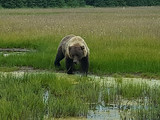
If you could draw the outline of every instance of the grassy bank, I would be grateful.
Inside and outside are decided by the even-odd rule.
[[[0,54],[0,64],[2,67],[23,66],[28,66],[36,68],[45,69],[54,69],[53,65],[56,52],[58,45],[60,41],[65,35],[72,34],[79,35],[83,37],[86,41],[90,49],[90,65],[89,72],[92,73],[102,74],[111,73],[150,73],[159,74],[160,66],[160,46],[159,48],[160,42],[160,26],[159,21],[160,13],[159,15],[160,7],[137,7],[135,8],[87,8],[65,9],[12,9],[14,10],[2,9],[0,10],[0,14],[1,18],[0,23],[0,48],[14,48],[12,47],[23,48],[36,49],[38,52],[24,54],[19,56],[13,55],[5,57]],[[62,70],[65,66],[63,60],[62,65]]]

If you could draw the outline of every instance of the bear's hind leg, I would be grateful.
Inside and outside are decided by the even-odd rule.
[[[66,64],[67,74],[72,74],[73,72],[73,60],[69,58],[66,58]]]
[[[64,57],[64,55],[62,51],[62,50],[61,46],[58,50],[55,61],[54,60],[54,65],[59,67],[60,66],[60,62]]]
[[[88,56],[85,57],[81,59],[81,65],[82,71],[87,77],[89,64],[88,58]]]

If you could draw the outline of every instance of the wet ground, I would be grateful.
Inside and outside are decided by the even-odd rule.
[[[64,118],[67,119],[84,119],[103,120],[126,120],[135,119],[134,115],[133,114],[136,109],[141,109],[141,105],[143,108],[148,108],[149,106],[149,99],[146,95],[146,98],[135,98],[133,97],[130,99],[125,98],[118,94],[113,92],[123,89],[121,87],[126,85],[129,84],[134,85],[135,83],[135,87],[138,85],[142,85],[142,87],[151,87],[160,86],[160,81],[155,79],[132,78],[123,78],[107,77],[91,75],[88,75],[88,77],[94,79],[95,81],[99,81],[99,82],[102,87],[102,88],[99,92],[99,94],[97,103],[92,103],[91,105],[91,109],[89,110],[87,115],[85,119],[85,117],[73,118]],[[42,71],[38,70],[34,70],[31,68],[27,68],[23,67],[20,71],[10,72],[11,73],[6,72],[3,72],[4,76],[6,74],[12,74],[18,77],[23,77],[24,74],[29,73],[35,74],[42,73],[52,73],[50,72]],[[44,104],[45,103],[47,103],[49,96],[49,91],[45,91],[43,97]],[[53,73],[56,74],[58,76],[67,76],[67,74],[63,73]],[[106,104],[106,100],[104,98],[104,93],[108,95],[108,101]],[[79,76],[81,75],[77,74],[75,75]],[[137,88],[137,92],[139,88]],[[106,87],[105,89],[103,88]],[[144,91],[146,90],[145,88]]]
[[[135,113],[141,117],[142,115],[142,119],[145,119],[146,113],[143,113],[143,110],[152,116],[151,112],[147,110],[152,107],[152,100],[156,101],[151,97],[157,97],[157,95],[153,96],[152,96],[153,91],[152,88],[159,90],[160,84],[160,80],[153,79],[133,78],[122,78],[100,76],[92,75],[88,75],[88,77],[97,81],[100,83],[101,89],[100,89],[97,103],[90,103],[90,109],[88,112],[87,116],[78,117],[74,117],[64,118],[70,120],[77,119],[77,120],[82,119],[104,120],[129,120],[138,118],[134,115]],[[22,67],[18,70],[20,71],[8,72],[0,72],[5,75],[10,74],[11,74],[18,77],[23,77],[26,73],[28,74],[33,73],[31,74],[48,73],[53,73],[49,71],[41,70],[34,70],[33,68],[29,67]],[[21,55],[26,54],[26,53],[31,51],[32,50],[16,48],[8,49],[9,48],[4,49],[0,48],[0,54],[1,54],[5,57],[9,56],[10,55]],[[44,103],[48,103],[47,102],[49,98],[49,91],[45,91],[42,97]],[[64,76],[68,77],[66,73],[54,73],[55,74],[58,76]],[[140,91],[144,94],[140,97],[139,95],[137,98],[138,91]],[[126,97],[122,96],[123,92],[124,90],[128,96]],[[130,96],[130,94],[134,94],[135,96]],[[80,74],[76,74],[74,75],[81,76]],[[146,93],[151,94],[151,95],[146,95]],[[158,103],[160,101],[157,101],[157,105]],[[47,115],[45,117],[47,120]],[[135,91],[135,94],[134,93],[133,91]],[[157,116],[156,119],[158,118]]]
[[[22,48],[0,48],[0,54],[1,54],[5,57],[12,55],[23,55],[29,52],[35,52],[35,50],[33,50]]]

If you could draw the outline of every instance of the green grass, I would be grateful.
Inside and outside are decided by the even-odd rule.
[[[135,82],[135,81],[131,79],[132,80],[125,81],[121,78],[116,78],[115,80],[115,84],[111,82],[110,83],[103,83],[101,89],[102,94],[102,98],[107,106],[114,104],[121,110],[120,114],[125,117],[135,119],[146,119],[151,120],[153,119],[158,120],[160,116],[159,117],[160,107],[160,101],[159,97],[158,97],[160,93],[160,89],[159,85],[153,85],[153,86],[146,83],[140,83],[140,81]]]
[[[49,118],[57,117],[78,116],[84,116],[88,113],[89,105],[88,103],[96,102],[98,98],[99,85],[91,79],[85,78],[86,77],[81,77],[69,76],[59,77],[54,74],[45,73],[41,74],[27,74],[27,73],[22,76],[17,76],[10,74],[6,75],[2,74],[0,74],[0,89],[0,119],[4,120],[7,119],[43,119],[45,115],[49,114],[48,115]],[[45,103],[43,100],[44,93],[48,90],[49,96],[48,100]]]
[[[141,83],[136,83],[132,80],[125,81],[120,78],[116,78],[114,84],[114,80],[108,83],[106,78],[103,82],[96,79],[92,79],[88,77],[73,76],[67,75],[57,75],[50,73],[37,73],[33,74],[29,73],[25,73],[24,75],[18,75],[6,74],[0,73],[0,119],[4,120],[7,119],[44,119],[45,116],[48,116],[48,119],[56,118],[77,117],[86,117],[89,109],[97,109],[96,106],[101,104],[102,101],[104,101],[106,106],[115,104],[121,112],[120,111],[120,115],[130,110],[130,117],[134,117],[136,119],[147,119],[145,118],[154,119],[158,119],[159,117],[160,100],[159,98],[160,90],[159,86],[151,86],[146,83],[140,84]],[[48,90],[48,100],[44,99],[44,95]],[[102,92],[101,101],[99,101],[100,93]],[[127,104],[135,102],[137,104]],[[125,100],[127,101],[125,105]]]
[[[4,67],[23,66],[31,66],[35,68],[46,69],[51,69],[55,70],[54,65],[53,65],[57,49],[59,43],[63,37],[69,34],[73,34],[82,36],[87,43],[90,49],[90,65],[89,72],[99,74],[125,73],[126,74],[131,73],[133,74],[138,73],[142,73],[146,74],[148,73],[159,74],[160,64],[160,53],[159,55],[160,47],[159,48],[160,40],[159,42],[160,34],[159,13],[160,7],[138,7],[134,8],[128,8],[124,9],[120,8],[87,8],[65,9],[13,9],[15,10],[1,9],[0,14],[2,17],[0,21],[1,32],[0,35],[0,48],[24,48],[35,49],[38,51],[35,53],[31,53],[20,56],[12,56],[4,57],[0,55],[0,65]],[[63,70],[65,65],[63,60],[62,65]]]
[[[11,72],[19,70],[19,68],[17,67],[0,67],[0,72]]]
[[[13,54],[5,57],[0,52],[0,71],[12,71],[17,70],[21,67],[26,66],[36,68],[56,71],[53,65],[58,45],[62,38],[69,34],[81,35],[84,38],[90,49],[90,62],[89,73],[98,74],[106,74],[118,76],[124,74],[127,76],[140,74],[144,77],[160,77],[160,39],[160,26],[159,22],[160,12],[160,7],[143,7],[129,8],[131,7],[123,9],[121,8],[98,8],[54,9],[0,9],[0,37],[0,48],[26,48],[36,50],[36,52],[30,52],[20,55]],[[49,118],[75,116],[86,116],[88,112],[88,109],[93,108],[98,101],[99,93],[102,90],[102,97],[107,105],[114,103],[123,99],[132,100],[143,100],[147,97],[148,101],[147,109],[143,102],[139,104],[142,109],[131,110],[135,119],[159,119],[160,101],[158,97],[160,93],[159,87],[153,87],[152,89],[147,85],[134,84],[131,82],[128,84],[123,84],[122,79],[117,79],[115,85],[104,84],[100,89],[99,83],[95,80],[87,77],[67,76],[57,76],[53,74],[35,74],[31,75],[26,73],[23,77],[18,77],[11,75],[6,75],[0,74],[0,119],[43,119],[46,114],[49,113]],[[47,103],[44,103],[43,98],[44,92],[48,90],[49,92],[49,99]],[[65,70],[64,59],[60,70]],[[109,90],[111,94],[107,94]]]

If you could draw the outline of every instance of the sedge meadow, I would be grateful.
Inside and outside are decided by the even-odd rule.
[[[0,71],[3,71],[0,76],[0,119],[47,119],[69,117],[79,117],[76,119],[91,119],[88,111],[97,109],[97,105],[101,106],[108,113],[107,105],[113,108],[113,104],[119,103],[117,109],[122,109],[127,112],[117,118],[120,119],[125,119],[129,116],[133,119],[144,119],[155,120],[160,118],[160,102],[159,98],[160,92],[159,86],[150,87],[146,84],[134,84],[131,82],[128,84],[124,84],[121,75],[126,76],[133,77],[137,75],[142,77],[153,78],[160,78],[160,7],[121,7],[117,8],[89,8],[37,9],[0,9],[0,48],[19,48],[31,50],[22,54],[17,54],[0,51]],[[104,75],[111,75],[116,77],[116,83],[115,85],[98,82],[94,78],[86,77],[81,77],[73,75],[70,76],[66,75],[61,76],[54,73],[65,71],[65,64],[63,59],[62,63],[62,67],[58,70],[54,68],[54,61],[58,45],[62,38],[69,34],[73,34],[78,35],[84,38],[90,50],[89,60],[90,60],[89,74]],[[11,74],[3,75],[3,72],[10,71],[20,70],[22,67],[26,67],[45,71],[49,71],[53,73],[42,73],[32,74],[27,72],[21,77],[15,76]],[[123,105],[123,100],[134,101],[138,101],[135,106],[131,105]],[[43,97],[46,90],[49,97],[46,103],[44,102]],[[105,103],[105,107],[103,106],[103,102]]]

